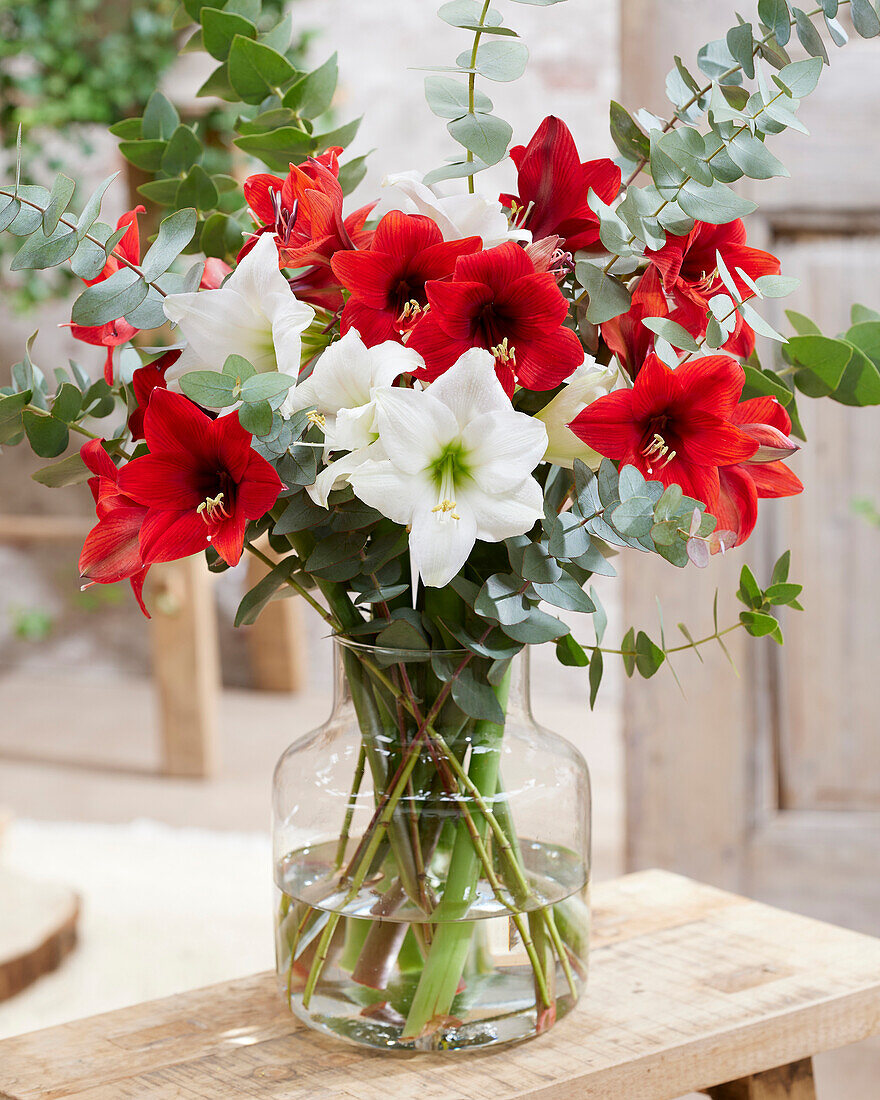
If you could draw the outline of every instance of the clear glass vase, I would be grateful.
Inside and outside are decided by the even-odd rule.
[[[455,1050],[518,1041],[544,1031],[575,1005],[586,979],[589,930],[589,777],[584,759],[570,743],[535,723],[530,710],[527,649],[510,659],[457,651],[379,649],[337,638],[334,707],[326,724],[293,744],[280,759],[273,784],[277,970],[281,992],[293,1013],[312,1027],[354,1043],[386,1050]]]

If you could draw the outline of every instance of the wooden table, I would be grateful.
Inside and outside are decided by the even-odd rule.
[[[593,964],[588,991],[579,1008],[540,1039],[495,1052],[390,1056],[365,1052],[311,1033],[283,1011],[270,974],[258,975],[0,1042],[0,1096],[5,1100],[419,1100],[670,1100],[690,1091],[704,1091],[717,1100],[809,1100],[814,1094],[810,1056],[880,1032],[880,941],[797,916],[663,872],[648,871],[596,886]]]

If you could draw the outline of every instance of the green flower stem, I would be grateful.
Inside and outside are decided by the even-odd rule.
[[[468,108],[470,115],[475,113],[475,89],[476,73],[471,71],[468,75]],[[478,50],[482,34],[482,30],[476,30],[471,55],[470,68],[474,69],[476,65]],[[478,23],[481,28],[484,24],[491,5],[491,0],[485,0]],[[468,190],[472,195],[475,191],[475,182],[472,174],[468,179]],[[474,154],[469,148],[466,153],[466,162],[472,163],[474,159]]]
[[[341,868],[345,858],[345,853],[350,837],[350,831],[357,799],[365,769],[366,757],[365,748],[362,742],[360,748],[353,778],[342,829],[339,839],[334,863],[337,871]]]
[[[443,896],[433,915],[436,931],[403,1032],[404,1038],[413,1038],[421,1034],[432,1019],[449,1015],[469,951],[473,928],[464,918],[471,903],[479,878],[479,867],[485,851],[484,843],[488,825],[485,820],[475,825],[473,834],[468,827],[469,816],[462,815],[457,827]],[[496,788],[500,766],[500,745],[505,727],[481,720],[475,726],[469,777],[483,796],[493,797]],[[510,681],[510,669],[495,692],[504,709]]]
[[[497,846],[507,865],[511,877],[508,885],[516,903],[522,910],[537,900],[524,872],[524,864],[511,817],[506,796],[497,800],[494,812],[486,802],[483,796],[439,734],[434,734],[434,740],[444,754],[451,769],[475,803],[492,831]],[[543,918],[572,994],[578,995],[567,951],[556,926],[552,911],[548,908],[543,911]]]
[[[396,774],[391,788],[383,799],[376,825],[360,856],[356,852],[357,867],[353,872],[351,886],[343,902],[343,907],[355,899],[361,888],[381,842],[387,831],[396,806],[405,788],[419,755],[420,743],[418,739],[413,741]],[[320,940],[303,995],[303,1007],[307,1009],[329,952],[330,944],[341,915],[338,911],[329,914],[329,920]]]

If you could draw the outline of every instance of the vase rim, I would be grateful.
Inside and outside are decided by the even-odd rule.
[[[388,646],[379,646],[354,639],[339,633],[333,633],[331,636],[334,642],[348,649],[366,653],[386,655],[396,655],[413,660],[426,660],[434,656],[463,657],[468,655],[475,656],[477,655],[463,646],[455,649],[439,648],[430,645],[423,649]]]

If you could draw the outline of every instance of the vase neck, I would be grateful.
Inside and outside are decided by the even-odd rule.
[[[525,646],[511,661],[510,667],[507,712],[531,717],[530,678],[530,646]],[[333,702],[334,710],[351,702],[351,689],[347,669],[347,657],[351,660],[351,654],[342,643],[334,639],[334,675]],[[410,673],[417,679],[418,675],[415,669],[419,666],[414,666]]]

